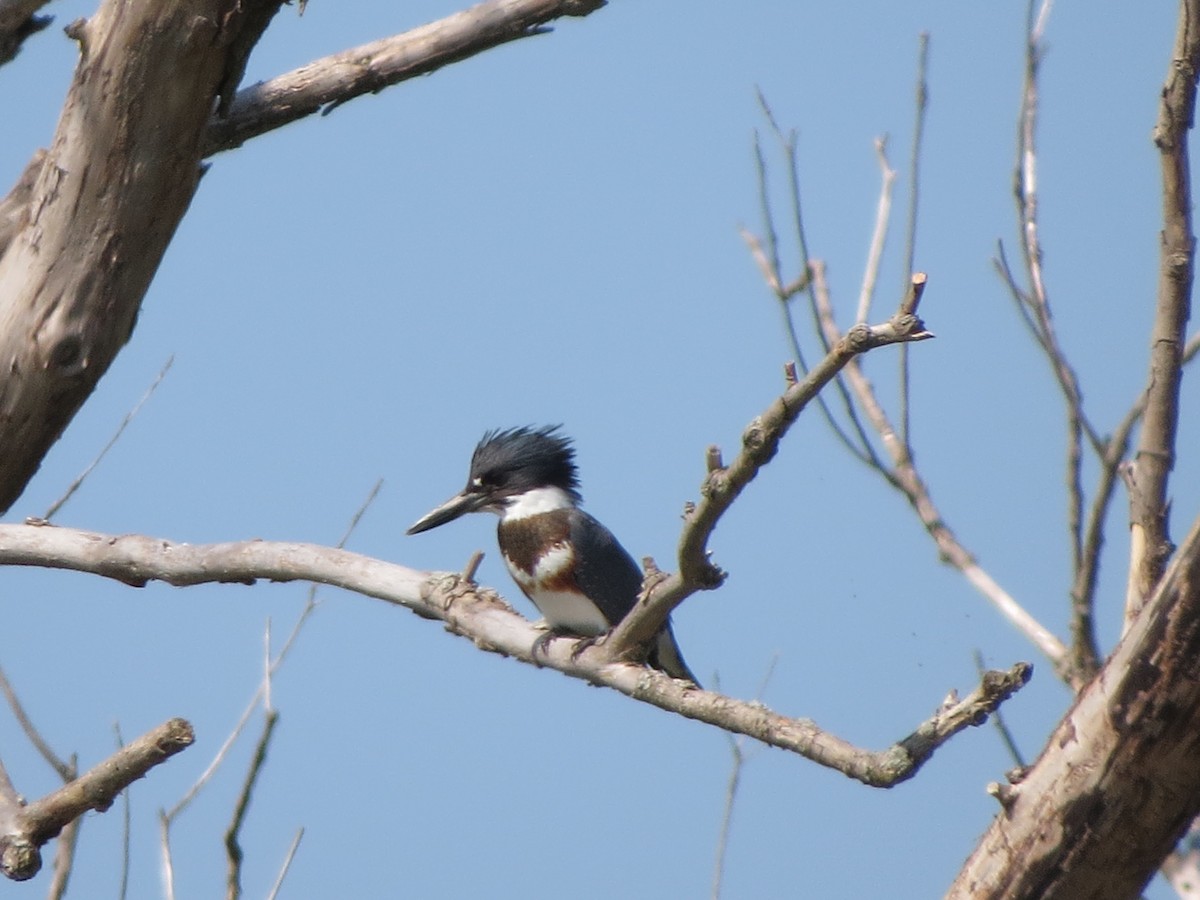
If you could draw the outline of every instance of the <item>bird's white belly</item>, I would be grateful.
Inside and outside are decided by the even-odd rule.
[[[552,628],[586,636],[603,634],[609,629],[609,625],[594,603],[582,595],[574,592],[544,592],[528,591],[529,596],[545,619]]]

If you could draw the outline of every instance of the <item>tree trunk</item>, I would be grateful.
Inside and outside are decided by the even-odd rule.
[[[1061,898],[1065,900],[1136,897],[1200,811],[1200,525],[1197,521],[1159,588],[1097,677],[1084,689],[1051,736],[1039,759],[1018,783],[999,791],[1003,808],[973,852],[947,896],[951,898]]]
[[[67,31],[79,44],[81,56],[52,144],[33,183],[30,200],[0,262],[0,513],[12,506],[48,451],[131,335],[143,296],[195,191],[201,172],[202,138],[218,98],[237,86],[247,55],[280,5],[279,0],[192,0],[165,4],[144,0],[107,0],[90,20],[73,23]]]

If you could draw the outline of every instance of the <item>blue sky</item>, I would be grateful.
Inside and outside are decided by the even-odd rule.
[[[737,233],[759,229],[752,151],[759,87],[785,127],[797,128],[811,252],[825,261],[843,324],[852,317],[879,188],[872,140],[887,132],[893,166],[906,171],[918,33],[933,37],[917,266],[930,274],[922,312],[938,339],[912,348],[916,458],[948,520],[993,576],[1044,623],[1065,638],[1069,576],[1061,399],[990,265],[999,238],[1015,248],[1011,183],[1023,50],[1024,3],[704,4],[616,0],[596,14],[284,129],[215,158],[147,296],[135,335],[7,519],[41,514],[97,451],[172,353],[175,367],[120,443],[56,520],[75,527],[199,542],[260,538],[335,543],[376,478],[386,485],[350,542],[351,549],[425,569],[459,569],[475,548],[488,552],[479,575],[530,614],[494,552],[494,520],[480,515],[411,539],[404,528],[462,486],[473,444],[488,427],[561,422],[577,442],[586,505],[634,553],[670,566],[683,504],[696,496],[708,443],[734,452],[742,429],[778,393],[788,352],[776,309]],[[430,623],[372,600],[322,589],[323,601],[273,687],[282,721],[244,833],[247,896],[265,893],[298,826],[307,829],[287,885],[291,896],[706,896],[731,756],[723,733],[477,650]],[[843,453],[817,417],[807,414],[716,532],[711,547],[729,582],[678,610],[675,630],[693,670],[739,697],[753,697],[775,658],[764,701],[874,749],[904,737],[952,690],[972,688],[976,648],[995,667],[1031,659],[1035,679],[1004,711],[1031,758],[1070,700],[1044,660],[945,566],[903,501]],[[128,738],[178,714],[196,724],[197,745],[134,787],[133,897],[159,896],[156,810],[173,803],[208,763],[258,683],[264,622],[282,639],[306,601],[305,586],[128,587],[66,572],[0,572],[0,605],[9,636],[0,660],[52,745],[89,765],[112,751],[114,721]],[[1172,7],[1062,4],[1051,15],[1042,84],[1041,193],[1046,269],[1058,327],[1101,431],[1118,422],[1143,382],[1157,266],[1158,164],[1149,134],[1174,32]],[[727,861],[725,897],[937,897],[997,810],[983,788],[1013,765],[991,726],[958,736],[912,782],[881,792],[777,750],[749,748]],[[0,146],[0,180],[13,181],[35,147],[48,145],[76,55],[58,27],[94,9],[74,0],[49,6],[57,21],[0,74],[6,138]],[[302,18],[286,7],[251,60],[250,81],[453,12],[452,3],[311,2]],[[181,896],[213,896],[224,883],[222,835],[251,750],[248,740],[175,830],[175,870]],[[121,820],[111,813],[84,823],[76,895],[115,895]],[[1115,501],[1098,611],[1105,652],[1117,633],[1126,552],[1124,496]],[[1199,507],[1196,420],[1183,423],[1173,494],[1177,538]],[[52,789],[53,778],[0,715],[4,762],[28,796]],[[889,314],[900,293],[901,218],[894,220],[877,309]],[[866,364],[883,397],[894,397],[897,352],[881,349]],[[41,897],[45,878],[8,893]]]

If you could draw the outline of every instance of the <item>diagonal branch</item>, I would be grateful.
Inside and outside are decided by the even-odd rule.
[[[726,575],[710,561],[706,545],[718,522],[747,485],[774,456],[783,437],[810,401],[856,357],[876,347],[933,338],[916,313],[922,290],[914,289],[889,321],[872,327],[860,322],[833,343],[830,352],[800,380],[793,384],[744,430],[742,449],[728,467],[722,466],[715,453],[710,461],[709,471],[701,487],[701,500],[685,513],[685,522],[678,549],[679,572],[653,582],[634,608],[604,642],[609,653],[619,659],[646,645],[661,628],[672,610],[694,592],[719,587]],[[925,276],[918,276],[923,289]]]
[[[919,474],[910,451],[880,403],[858,360],[852,360],[846,367],[844,375],[865,417],[877,433],[891,462],[891,468],[880,466],[877,470],[894,487],[903,494],[934,541],[943,560],[963,574],[975,589],[994,605],[999,612],[1024,635],[1061,671],[1067,663],[1067,652],[1061,641],[1030,614],[988,574],[960,541],[935,503],[927,485]],[[830,341],[838,338],[838,332],[825,284],[823,271],[819,266],[814,273],[820,307],[821,324]]]
[[[205,545],[184,544],[138,535],[111,536],[51,526],[0,525],[0,564],[39,566],[89,572],[139,586],[155,579],[176,585],[304,580],[331,585],[406,607],[424,618],[442,621],[450,632],[466,637],[483,649],[614,689],[635,700],[794,752],[871,786],[890,786],[912,777],[940,746],[961,730],[977,724],[1028,680],[1032,667],[1021,662],[1008,671],[988,673],[973,694],[942,709],[894,746],[878,752],[863,750],[823,730],[809,720],[784,716],[757,703],[723,696],[640,665],[614,661],[606,646],[558,640],[535,651],[543,632],[514,612],[492,591],[476,587],[455,574],[423,572],[341,550],[313,545],[259,541]]]
[[[785,283],[781,268],[775,219],[770,200],[767,166],[757,130],[754,136],[755,166],[764,239],[760,239],[744,228],[740,232],[768,287],[775,296],[794,359],[802,375],[807,373],[809,367],[795,327],[791,309],[791,300],[802,292],[808,293],[811,301],[810,257],[804,222],[799,182],[799,160],[796,131],[786,132],[781,129],[764,95],[758,90],[757,99],[786,163],[791,223],[794,230],[800,258],[797,277]],[[822,393],[817,396],[818,407],[830,429],[852,455],[866,462],[873,451],[842,386],[834,381],[844,411],[857,434],[851,435],[838,420]]]
[[[226,114],[216,114],[210,122],[204,145],[204,157],[240,146],[252,138],[318,112],[327,113],[340,104],[415,77],[421,76],[508,42],[546,32],[545,23],[564,16],[583,17],[602,7],[607,0],[490,0],[418,28],[316,60],[292,72],[238,91]]]
[[[60,833],[66,825],[89,811],[106,811],[119,793],[154,767],[189,746],[194,740],[192,728],[186,721],[177,718],[170,720],[122,748],[88,772],[45,797],[15,810],[0,808],[0,872],[12,880],[25,880],[34,876],[41,867],[40,847]]]

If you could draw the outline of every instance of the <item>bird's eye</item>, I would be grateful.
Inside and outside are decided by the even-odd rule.
[[[500,486],[500,479],[496,473],[492,472],[485,472],[475,478],[473,483],[475,487],[483,489],[490,489]]]

